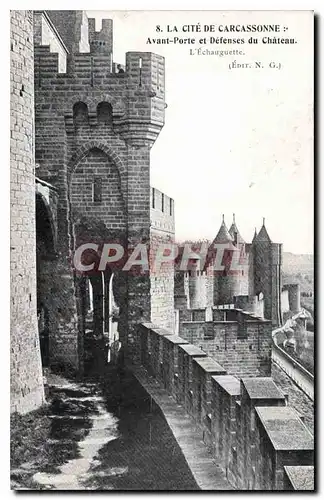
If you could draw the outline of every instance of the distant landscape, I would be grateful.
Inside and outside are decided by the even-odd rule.
[[[310,254],[295,254],[288,252],[283,252],[283,284],[296,283],[300,283],[301,295],[301,305],[313,315],[314,315],[314,256]]]
[[[312,319],[307,321],[307,330],[300,335],[296,334],[297,346],[296,352],[290,354],[300,362],[312,373],[314,373],[314,286],[314,260],[313,255],[305,254],[296,254],[285,252],[283,254],[283,284],[296,283],[300,283],[301,295],[301,306],[308,311],[312,315]]]
[[[288,252],[283,252],[283,271],[288,274],[307,273],[313,274],[314,268],[314,256],[311,254],[296,254]]]

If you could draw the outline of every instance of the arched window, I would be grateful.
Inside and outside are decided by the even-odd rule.
[[[102,123],[108,125],[112,125],[112,107],[110,103],[106,102],[100,102],[97,107],[97,111],[98,123]]]
[[[86,104],[82,102],[78,102],[74,104],[73,109],[73,117],[74,125],[78,127],[83,125],[88,124],[88,108]]]

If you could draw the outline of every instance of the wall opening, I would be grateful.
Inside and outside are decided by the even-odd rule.
[[[74,126],[78,128],[78,127],[86,125],[88,125],[89,121],[88,112],[88,108],[86,104],[82,102],[78,102],[74,104],[73,109],[73,118]]]
[[[42,363],[43,367],[49,366],[50,360],[50,344],[51,336],[55,334],[57,314],[54,309],[55,305],[52,299],[52,292],[55,280],[56,272],[56,267],[55,262],[56,258],[54,246],[54,230],[49,209],[45,201],[42,196],[37,194],[36,197],[36,265],[37,287],[37,306],[38,328],[39,333]]]
[[[97,371],[102,373],[104,366],[111,362],[116,363],[120,346],[118,329],[119,311],[114,298],[113,289],[113,281],[114,275],[109,268],[108,270],[99,272],[95,275],[84,277],[85,284],[82,288],[84,308],[83,312],[84,320],[84,363],[85,373],[89,374]]]
[[[102,102],[98,104],[97,109],[97,116],[98,122],[99,124],[112,125],[113,121],[113,116],[112,107],[110,103],[106,102]]]
[[[100,203],[102,202],[102,181],[101,177],[96,176],[93,181],[93,202]]]

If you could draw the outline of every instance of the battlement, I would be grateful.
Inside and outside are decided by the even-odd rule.
[[[186,411],[194,420],[197,427],[197,433],[210,448],[217,464],[224,470],[229,481],[238,489],[285,490],[285,475],[287,466],[301,467],[312,466],[314,458],[314,449],[313,437],[294,409],[288,406],[284,394],[276,385],[271,377],[238,378],[230,374],[222,362],[217,359],[210,359],[205,350],[191,344],[182,337],[175,335],[169,331],[147,323],[138,326],[138,335],[141,339],[141,364],[168,392]],[[289,489],[294,489],[289,482]]]
[[[152,229],[161,230],[159,231],[168,232],[174,234],[175,230],[174,215],[174,200],[157,189],[152,187],[151,188],[151,195],[150,200],[151,211],[150,209],[151,225]]]
[[[70,79],[89,78],[89,81],[81,82],[86,85],[92,83],[91,78],[96,76],[109,78],[112,75],[117,75],[122,78],[128,77],[128,84],[138,87],[148,89],[151,91],[150,97],[157,97],[164,99],[165,88],[164,57],[150,52],[127,52],[125,56],[125,64],[120,64],[121,69],[125,68],[125,71],[119,72],[117,63],[113,63],[110,55],[103,52],[79,52],[74,54],[74,63],[69,67],[66,66],[66,59],[69,52],[45,13],[41,12],[36,20],[36,29],[37,35],[35,45],[35,56],[41,64],[41,68],[46,65],[48,58],[52,66],[51,75],[43,74],[44,79],[49,76],[57,75],[64,72]],[[58,63],[54,63],[55,59],[50,57],[53,54],[57,54],[59,63],[62,56],[65,60],[65,70],[63,71]],[[98,75],[92,75],[93,72],[98,72]],[[95,83],[102,83],[100,80]]]
[[[165,214],[171,217],[173,217],[174,213],[174,200],[163,193],[157,189],[153,187],[151,187],[151,208],[160,211]]]
[[[258,316],[251,312],[248,312],[238,308],[236,308],[231,304],[220,306],[212,306],[212,320],[216,322],[220,321],[229,322],[233,322],[242,323],[251,321],[256,322],[256,321],[263,324],[271,324],[271,321]],[[194,308],[190,309],[181,310],[180,316],[183,321],[208,321],[209,308]]]
[[[95,19],[88,19],[84,11],[36,11],[34,23],[35,34],[34,55],[34,72],[35,92],[38,116],[41,116],[42,106],[48,111],[48,103],[55,103],[55,113],[46,112],[46,116],[55,114],[55,119],[60,120],[59,114],[63,115],[67,134],[76,133],[73,121],[73,109],[78,102],[86,106],[83,113],[85,124],[92,126],[97,125],[96,113],[98,104],[105,102],[112,106],[113,125],[114,133],[134,146],[152,146],[164,124],[165,96],[165,64],[162,56],[148,52],[126,52],[125,64],[113,63],[113,23],[111,19],[103,19],[100,31],[95,30]]]
[[[36,45],[34,62],[35,72],[35,91],[38,105],[37,111],[41,112],[43,106],[48,110],[48,102],[55,103],[55,112],[56,118],[60,112],[64,116],[68,133],[73,133],[73,106],[79,102],[86,105],[86,115],[90,116],[96,113],[97,105],[102,102],[108,102],[112,107],[114,132],[134,145],[140,146],[146,144],[153,145],[164,123],[165,104],[164,99],[164,58],[155,54],[150,53],[128,52],[126,56],[126,73],[114,73],[116,66],[106,54],[79,53],[74,55],[73,65],[68,66],[65,74],[59,71],[60,57],[59,52],[51,52],[51,46]],[[90,124],[96,124],[96,120],[90,120]]]

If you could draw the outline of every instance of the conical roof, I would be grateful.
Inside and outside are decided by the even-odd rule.
[[[255,227],[255,232],[253,237],[252,242],[253,243],[257,237],[257,230]]]
[[[195,252],[191,251],[188,257],[189,260],[201,260],[201,256]]]
[[[235,232],[236,234],[237,242],[240,243],[246,243],[240,234],[235,221],[235,214],[233,214],[233,221],[231,226],[229,230],[229,232],[233,240],[235,240]]]
[[[224,220],[224,214],[223,216],[222,223],[218,232],[214,240],[214,244],[216,242],[220,243],[229,242],[233,242],[233,239],[231,235],[228,230]]]
[[[266,241],[271,242],[271,240],[266,229],[265,224],[265,219],[263,219],[263,224],[260,230],[260,231],[257,236],[257,240],[260,241]]]

